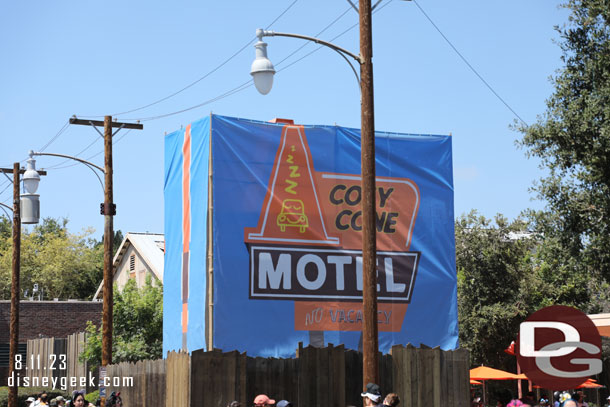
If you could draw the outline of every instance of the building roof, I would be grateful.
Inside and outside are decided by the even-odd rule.
[[[593,314],[587,315],[593,322],[596,326],[601,336],[605,336],[610,337],[610,313],[605,313],[601,314]]]
[[[130,246],[133,246],[135,250],[146,264],[152,271],[155,276],[159,281],[163,282],[164,258],[164,235],[160,234],[128,232],[125,236],[114,257],[113,262],[113,277],[116,272],[119,265]],[[101,293],[103,282],[101,282],[96,293],[93,298],[96,299]]]

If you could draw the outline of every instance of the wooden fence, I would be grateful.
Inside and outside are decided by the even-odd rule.
[[[165,404],[166,386],[166,360],[155,360],[139,361],[135,363],[131,363],[125,362],[113,365],[109,365],[107,369],[107,381],[111,384],[107,389],[107,398],[112,391],[121,392],[121,397],[125,406],[157,406]]]
[[[362,376],[362,355],[355,351],[329,345],[325,348],[305,347],[299,346],[296,358],[285,359],[252,357],[236,351],[224,353],[218,350],[208,352],[194,351],[190,356],[185,353],[169,353],[165,360],[139,362],[135,364],[125,363],[109,366],[108,377],[121,381],[127,378],[133,378],[133,386],[111,386],[106,392],[120,391],[125,405],[130,407],[151,406],[163,406],[224,407],[233,400],[241,402],[243,406],[249,406],[257,394],[264,393],[277,400],[288,399],[298,407],[344,407],[348,405],[361,406]],[[384,393],[396,392],[401,400],[400,407],[467,407],[470,401],[469,382],[469,354],[467,350],[445,351],[438,349],[394,346],[389,355],[380,355],[380,385]]]
[[[89,385],[88,375],[89,371],[87,364],[79,361],[79,356],[83,349],[85,341],[85,333],[76,333],[63,338],[41,338],[27,341],[27,355],[20,373],[22,377],[27,376],[32,386],[37,382],[42,388],[43,378],[50,383],[55,378],[58,387],[62,382],[62,378],[69,392],[85,388],[87,392],[92,391],[97,387]],[[81,378],[87,379],[85,385],[81,385]],[[74,383],[70,378],[76,378]]]

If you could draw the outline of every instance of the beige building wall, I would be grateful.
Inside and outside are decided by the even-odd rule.
[[[136,284],[139,288],[145,285],[146,275],[150,275],[154,285],[158,280],[150,268],[146,264],[136,251],[133,245],[130,245],[123,256],[117,268],[117,271],[114,276],[114,281],[117,285],[119,289],[123,288],[129,279],[135,279]]]

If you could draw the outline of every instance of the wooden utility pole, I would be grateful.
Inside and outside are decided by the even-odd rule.
[[[13,177],[13,203],[12,238],[13,242],[12,263],[11,298],[9,332],[10,341],[9,350],[9,377],[15,373],[15,365],[19,342],[19,315],[20,293],[20,254],[21,232],[21,216],[19,186],[20,184],[20,175],[26,171],[19,168],[19,163],[14,163],[13,168],[0,168],[0,172],[5,174],[12,173]],[[8,407],[18,407],[18,387],[15,381],[14,386],[10,386],[8,396]],[[38,171],[39,175],[46,175],[46,171]]]
[[[116,209],[113,203],[113,185],[112,148],[112,116],[105,116],[104,121],[104,162],[105,174],[104,203],[102,208],[102,212],[104,219],[103,291],[102,344],[102,366],[106,366],[112,363],[112,330],[113,322],[112,318],[113,312],[113,285],[112,258],[114,234],[113,225],[113,217],[116,213]]]
[[[375,187],[375,144],[374,105],[372,53],[372,33],[371,0],[360,0],[359,5],[360,44],[361,118],[361,161],[362,183],[362,214],[363,222],[362,231],[363,291],[363,390],[368,382],[379,383],[378,353],[378,337],[376,277],[376,240],[375,217],[376,204]]]
[[[112,150],[112,139],[113,135],[112,128],[143,129],[143,124],[126,123],[112,122],[112,116],[105,116],[103,122],[99,121],[73,118],[69,119],[71,124],[85,125],[91,125],[98,131],[96,126],[104,126],[104,160],[105,164],[104,169],[105,178],[104,187],[104,202],[101,206],[100,212],[104,217],[103,294],[102,337],[102,369],[112,363],[113,295],[113,267],[112,263],[114,232],[113,227],[113,216],[116,215],[116,206],[113,202],[113,173]],[[105,405],[105,397],[101,397],[102,401],[102,407]]]
[[[13,237],[12,280],[11,288],[10,329],[9,368],[9,375],[15,375],[15,361],[18,350],[19,330],[19,311],[20,289],[20,255],[21,225],[19,183],[20,170],[19,163],[14,163],[13,168],[13,222],[12,233]],[[9,390],[8,407],[17,407],[18,403],[18,387],[16,382]]]

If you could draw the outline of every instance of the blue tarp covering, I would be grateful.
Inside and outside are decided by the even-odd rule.
[[[211,135],[213,230],[213,346],[227,351],[236,349],[252,355],[287,357],[295,354],[298,342],[341,345],[358,350],[361,334],[361,281],[360,130],[331,126],[304,126],[262,122],[213,115],[165,137],[165,230],[166,248],[164,286],[164,353],[169,350],[205,348],[208,187],[209,148]],[[393,344],[424,344],[453,350],[458,345],[451,137],[376,132],[376,140],[378,285],[380,349],[386,353]]]

